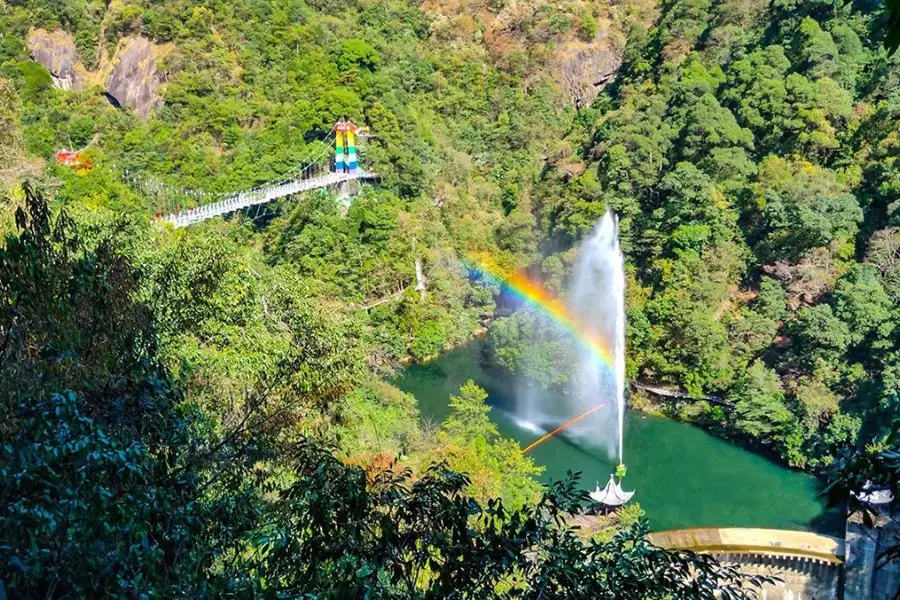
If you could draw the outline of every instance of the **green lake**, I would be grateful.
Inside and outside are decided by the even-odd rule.
[[[839,509],[826,509],[823,499],[818,496],[822,485],[816,477],[784,467],[758,454],[720,439],[694,426],[629,410],[625,419],[624,458],[629,470],[623,488],[637,491],[634,498],[646,511],[652,528],[657,530],[692,527],[754,527],[808,530],[842,536],[842,523]],[[513,414],[515,403],[513,386],[508,379],[496,376],[482,368],[479,359],[483,342],[476,341],[450,352],[430,363],[408,366],[393,383],[417,398],[424,419],[442,420],[448,411],[448,397],[470,378],[487,391],[492,408],[491,415],[502,436],[515,439],[525,446],[541,435],[518,426]],[[537,463],[545,467],[542,479],[546,481],[564,478],[567,470],[582,471],[582,486],[593,489],[595,481],[605,483],[615,466],[602,449],[589,447],[562,434],[546,441],[529,453]]]

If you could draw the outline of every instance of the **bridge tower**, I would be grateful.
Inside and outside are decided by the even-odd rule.
[[[334,125],[335,137],[335,173],[343,173],[356,174],[358,167],[358,159],[356,143],[358,128],[356,124],[350,121],[340,120]]]

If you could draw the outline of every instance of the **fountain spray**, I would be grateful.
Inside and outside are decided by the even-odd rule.
[[[590,236],[582,245],[576,261],[568,307],[575,321],[591,331],[585,332],[589,337],[606,340],[612,351],[612,370],[599,363],[595,354],[585,349],[581,350],[571,398],[576,414],[581,414],[600,399],[612,398],[615,410],[603,413],[593,419],[589,427],[595,433],[599,430],[599,441],[605,445],[610,456],[616,458],[619,465],[623,465],[623,441],[625,370],[625,314],[624,293],[625,289],[624,260],[618,241],[618,221],[612,213],[607,211]]]

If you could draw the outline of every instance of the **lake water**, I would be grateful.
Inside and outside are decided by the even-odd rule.
[[[634,498],[646,512],[652,528],[657,530],[693,527],[753,527],[807,530],[843,536],[840,510],[827,508],[818,496],[822,483],[810,475],[781,466],[758,454],[720,439],[694,426],[629,410],[625,420],[624,458],[629,470],[623,488],[637,491]],[[430,363],[408,366],[393,383],[417,398],[423,418],[439,421],[448,413],[448,398],[469,378],[488,391],[492,417],[502,436],[516,439],[523,447],[539,438],[542,432],[526,429],[516,420],[514,387],[509,380],[486,371],[479,362],[482,341],[476,341],[450,352]],[[562,434],[544,442],[529,453],[544,469],[543,481],[563,479],[567,470],[582,471],[582,486],[593,489],[595,481],[605,484],[614,467],[614,461],[607,458],[604,451]]]

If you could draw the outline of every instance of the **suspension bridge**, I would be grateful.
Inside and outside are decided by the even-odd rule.
[[[342,120],[335,124],[326,139],[325,149],[315,157],[307,158],[287,176],[278,181],[247,190],[228,193],[213,193],[170,187],[155,181],[141,183],[145,188],[154,191],[169,191],[199,201],[200,205],[187,208],[176,206],[174,210],[156,214],[159,220],[170,223],[176,228],[186,227],[215,217],[266,204],[277,199],[312,190],[345,186],[350,182],[376,179],[376,175],[359,167],[356,143],[357,138],[366,136],[354,123]],[[331,153],[330,140],[334,137],[334,161],[324,159]]]

